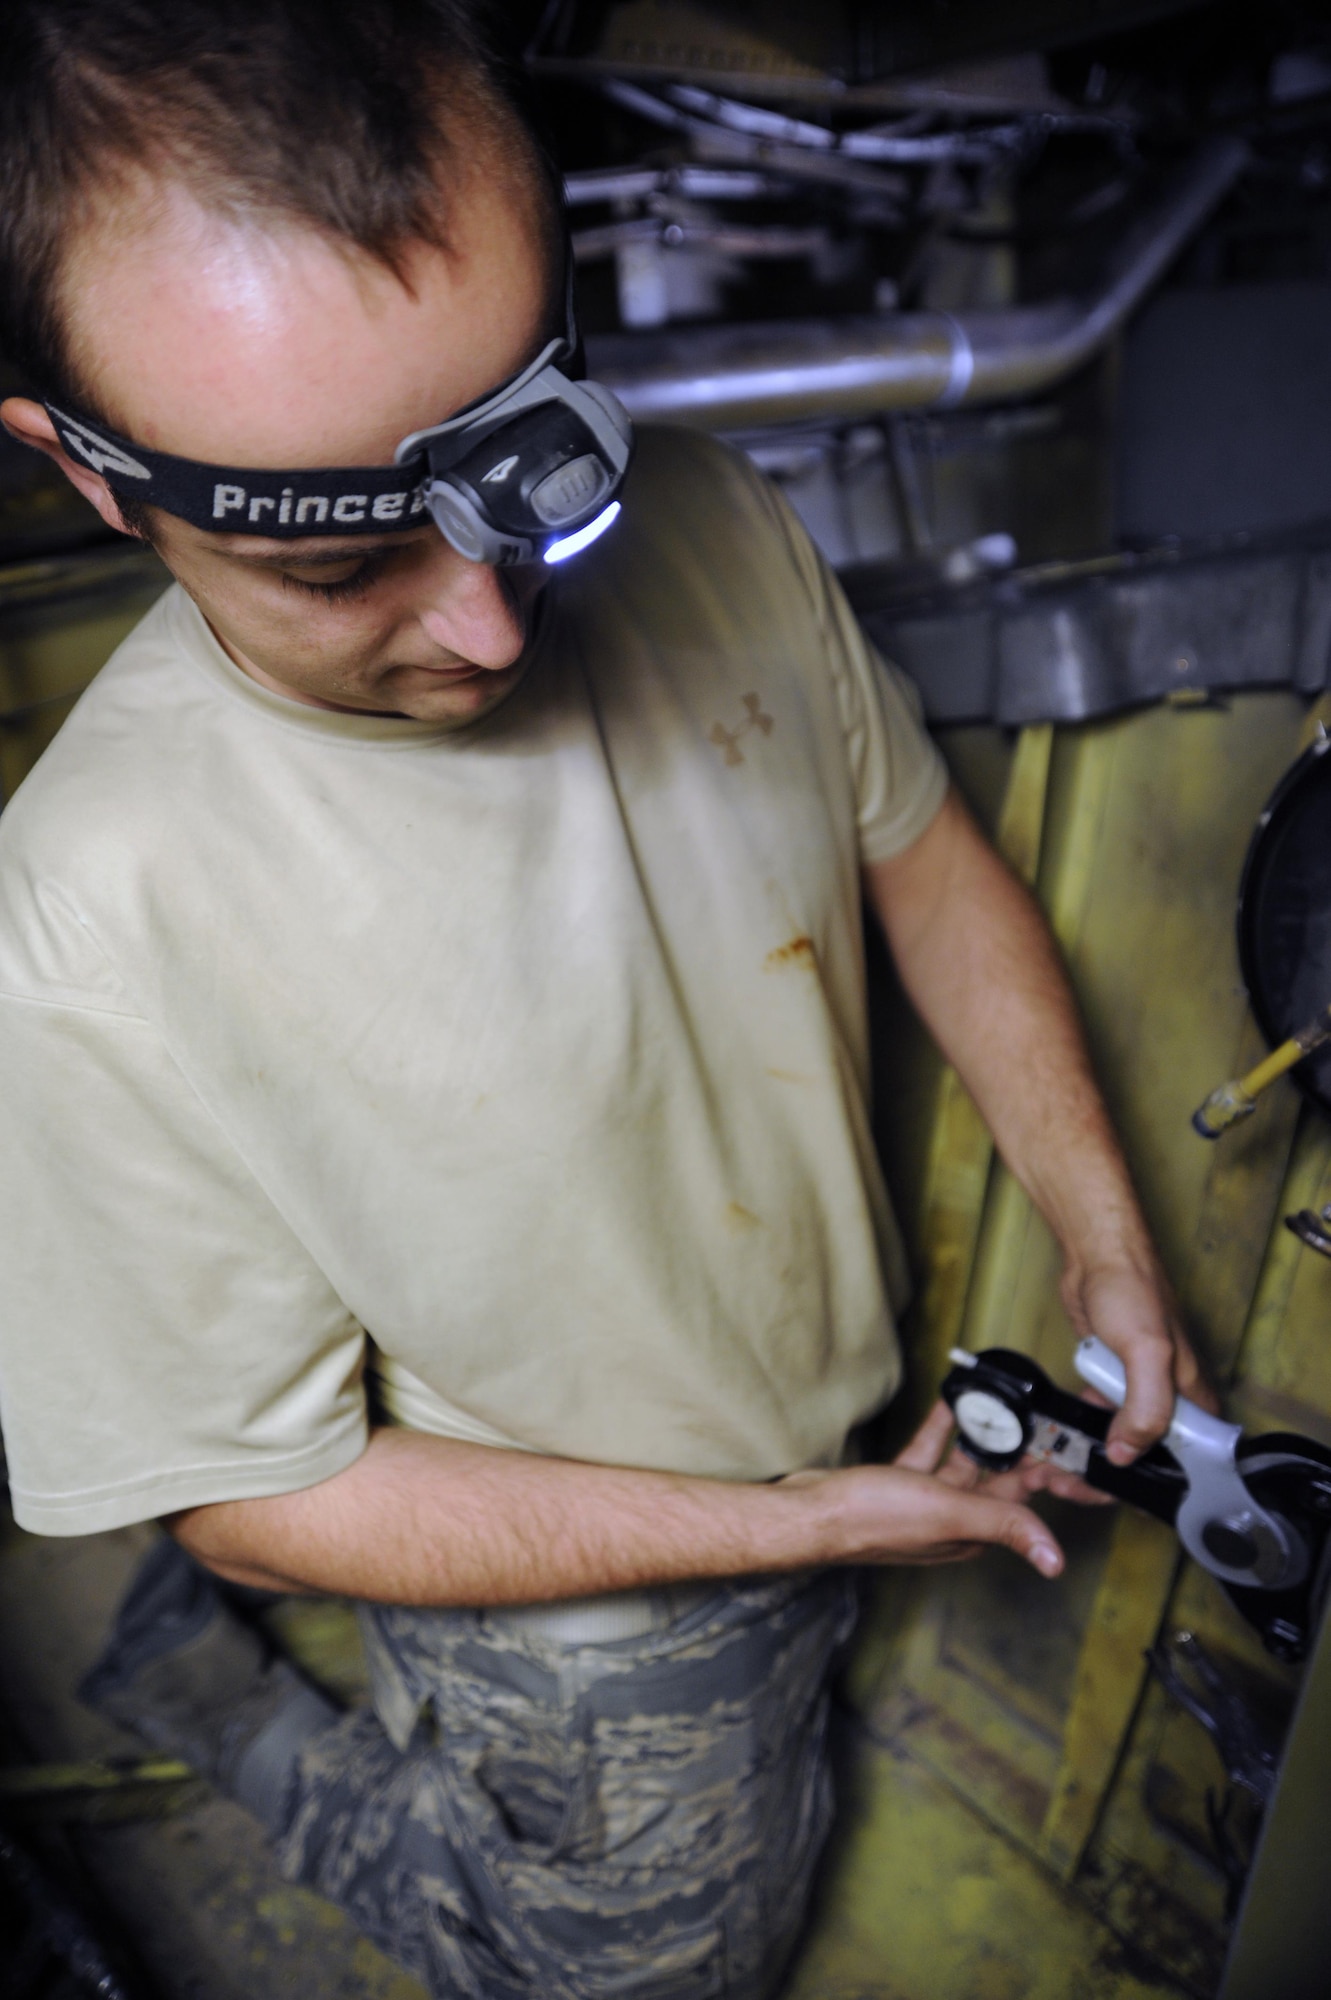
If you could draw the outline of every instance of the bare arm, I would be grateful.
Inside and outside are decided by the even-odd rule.
[[[1095,1332],[1122,1357],[1128,1373],[1128,1400],[1111,1427],[1111,1455],[1125,1463],[1167,1427],[1175,1390],[1209,1401],[1136,1197],[1128,1170],[1094,1078],[1074,999],[1048,926],[1036,903],[985,841],[954,792],[921,839],[901,854],[865,869],[865,885],[912,1001],[977,1103],[1007,1163],[1051,1225],[1065,1254],[1063,1300],[1079,1333]]]
[[[538,1602],[667,1582],[793,1570],[824,1563],[932,1563],[961,1559],[987,1544],[1007,1546],[1049,1576],[1063,1566],[1055,1538],[1022,1500],[1042,1485],[1076,1500],[1090,1497],[1078,1482],[1035,1466],[987,1482],[948,1449],[951,1414],[940,1405],[895,1465],[806,1474],[758,1486],[551,1459],[394,1430],[376,1430],[363,1457],[340,1475],[299,1493],[193,1508],[168,1524],[185,1546],[221,1574],[258,1585],[337,1592],[367,1600],[441,1606]],[[952,802],[912,850],[868,872],[868,885],[915,1001],[975,1094],[1009,1160],[1052,1221],[1068,1253],[1068,1299],[1080,1324],[1094,1326],[1127,1360],[1137,1401],[1125,1414],[1142,1435],[1166,1421],[1174,1331],[1167,1291],[1089,1067],[1073,1002],[1043,918]],[[1181,1346],[1181,1381],[1191,1358]]]
[[[314,1589],[375,1601],[431,1606],[538,1602],[674,1581],[791,1570],[824,1563],[926,1563],[960,1559],[987,1544],[1006,1545],[1049,1576],[1063,1567],[1058,1544],[1023,1498],[1041,1485],[1080,1498],[1079,1483],[1037,1467],[984,1483],[965,1461],[947,1453],[951,1413],[940,1404],[895,1465],[798,1474],[770,1485],[752,1485],[594,1465],[474,1445],[401,1430],[378,1430],[355,1465],[304,1492],[199,1507],[177,1515],[167,1525],[190,1552],[233,1581],[284,1589]]]

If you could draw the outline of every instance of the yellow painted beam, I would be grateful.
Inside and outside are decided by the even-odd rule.
[[[175,1759],[156,1757],[120,1764],[96,1762],[59,1762],[0,1769],[0,1801],[50,1800],[64,1794],[113,1791],[145,1785],[172,1785],[196,1780],[196,1774],[188,1764]]]
[[[1064,1739],[1062,1759],[1038,1842],[1040,1854],[1063,1880],[1072,1880],[1092,1834],[1122,1752],[1146,1677],[1144,1654],[1155,1638],[1181,1558],[1173,1533],[1157,1521],[1124,1508],[1115,1523],[1113,1540],[1085,1633]]]

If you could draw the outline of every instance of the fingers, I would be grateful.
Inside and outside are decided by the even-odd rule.
[[[987,1473],[953,1441],[954,1421],[949,1407],[940,1401],[894,1463],[900,1469],[931,1474],[938,1482],[958,1492],[979,1489],[989,1497],[1019,1503],[1035,1492],[1046,1491],[1059,1498],[1084,1506],[1114,1505],[1112,1497],[1047,1461],[1026,1460],[1005,1474]]]
[[[1063,1470],[1047,1462],[1019,1467],[1023,1483],[1023,1493],[1028,1496],[1036,1491],[1047,1491],[1055,1497],[1081,1506],[1111,1506],[1116,1504],[1112,1495],[1090,1485],[1075,1474]]]
[[[937,1563],[958,1560],[989,1544],[1008,1548],[1049,1578],[1063,1570],[1063,1554],[1050,1528],[1017,1497],[998,1497],[985,1489],[963,1490],[945,1482],[937,1472],[897,1465],[856,1467],[827,1475],[827,1497],[834,1502],[831,1518],[835,1523],[835,1559],[895,1564]],[[934,1414],[925,1426],[932,1452],[942,1434],[941,1422]]]
[[[1167,1430],[1175,1401],[1175,1312],[1166,1279],[1153,1263],[1124,1262],[1067,1274],[1063,1294],[1080,1332],[1097,1336],[1123,1361],[1126,1377],[1126,1399],[1109,1426],[1106,1456],[1117,1465],[1127,1465]]]
[[[1191,1346],[1182,1333],[1175,1330],[1174,1380],[1180,1394],[1213,1414],[1220,1414],[1219,1398],[1203,1374],[1197,1358]]]
[[[1121,1342],[1119,1350],[1127,1375],[1126,1399],[1110,1426],[1105,1454],[1117,1465],[1127,1465],[1167,1430],[1174,1407],[1173,1345],[1150,1338]]]
[[[1089,1485],[1075,1474],[1066,1471],[1049,1461],[1027,1459],[1011,1471],[986,1477],[982,1489],[985,1494],[996,1498],[1021,1502],[1040,1492],[1046,1492],[1059,1499],[1086,1506],[1115,1505],[1113,1496]]]
[[[957,1489],[968,1490],[991,1482],[993,1475],[987,1473],[956,1444],[952,1448],[935,1475],[942,1483]]]
[[[1020,1502],[1037,1492],[1048,1492],[1057,1498],[1084,1506],[1111,1506],[1115,1504],[1113,1496],[1086,1483],[1083,1479],[1047,1460],[1024,1459],[1018,1466],[1004,1473],[985,1472],[955,1444],[934,1475],[939,1481],[959,1490],[981,1489],[989,1497]]]
[[[1177,1396],[1181,1395],[1212,1413],[1219,1413],[1219,1400],[1203,1376],[1195,1354],[1184,1337],[1178,1333],[1167,1343],[1152,1339],[1119,1343],[1118,1349],[1127,1373],[1127,1398],[1109,1429],[1106,1454],[1116,1464],[1127,1464],[1168,1429]]]
[[[1090,1326],[1124,1361],[1128,1389],[1124,1404],[1111,1423],[1106,1448],[1108,1457],[1116,1464],[1126,1465],[1167,1431],[1178,1394],[1216,1414],[1220,1402],[1203,1376],[1191,1345],[1173,1323],[1158,1331],[1152,1324],[1151,1304],[1164,1302],[1149,1299],[1137,1324],[1126,1326],[1106,1311],[1091,1319]],[[1086,1399],[1101,1405],[1105,1400],[1093,1390],[1082,1389]],[[1121,1294],[1113,1303],[1122,1304]]]
[[[935,1472],[948,1451],[953,1432],[953,1417],[950,1407],[940,1399],[934,1406],[918,1431],[892,1463],[903,1470],[927,1473]]]
[[[1048,1579],[1059,1575],[1064,1567],[1062,1551],[1052,1533],[1034,1512],[1022,1504],[996,1497],[988,1490],[954,1495],[958,1526],[965,1524],[968,1539],[1009,1548]]]

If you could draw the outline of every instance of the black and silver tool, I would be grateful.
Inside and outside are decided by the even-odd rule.
[[[1109,1460],[1104,1448],[1113,1412],[1059,1389],[1030,1358],[1007,1349],[989,1349],[975,1356],[956,1349],[941,1393],[953,1411],[962,1450],[990,1471],[1010,1470],[1025,1457],[1048,1461],[1173,1526],[1186,1552],[1219,1580],[1236,1607],[1275,1656],[1292,1661],[1304,1657],[1317,1622],[1331,1568],[1331,1451],[1302,1435],[1278,1433],[1254,1437],[1180,1397],[1165,1437],[1125,1468]],[[1122,1363],[1101,1341],[1082,1340],[1074,1358],[1079,1375],[1114,1406],[1121,1405],[1127,1391]]]

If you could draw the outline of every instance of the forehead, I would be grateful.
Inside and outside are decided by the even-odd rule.
[[[536,222],[512,197],[474,173],[448,211],[448,249],[412,245],[399,275],[360,253],[282,219],[229,217],[208,211],[183,186],[142,187],[87,224],[65,263],[62,294],[75,369],[111,422],[148,447],[215,463],[283,467],[389,463],[398,440],[482,395],[520,367],[536,348],[551,317],[548,260]]]

